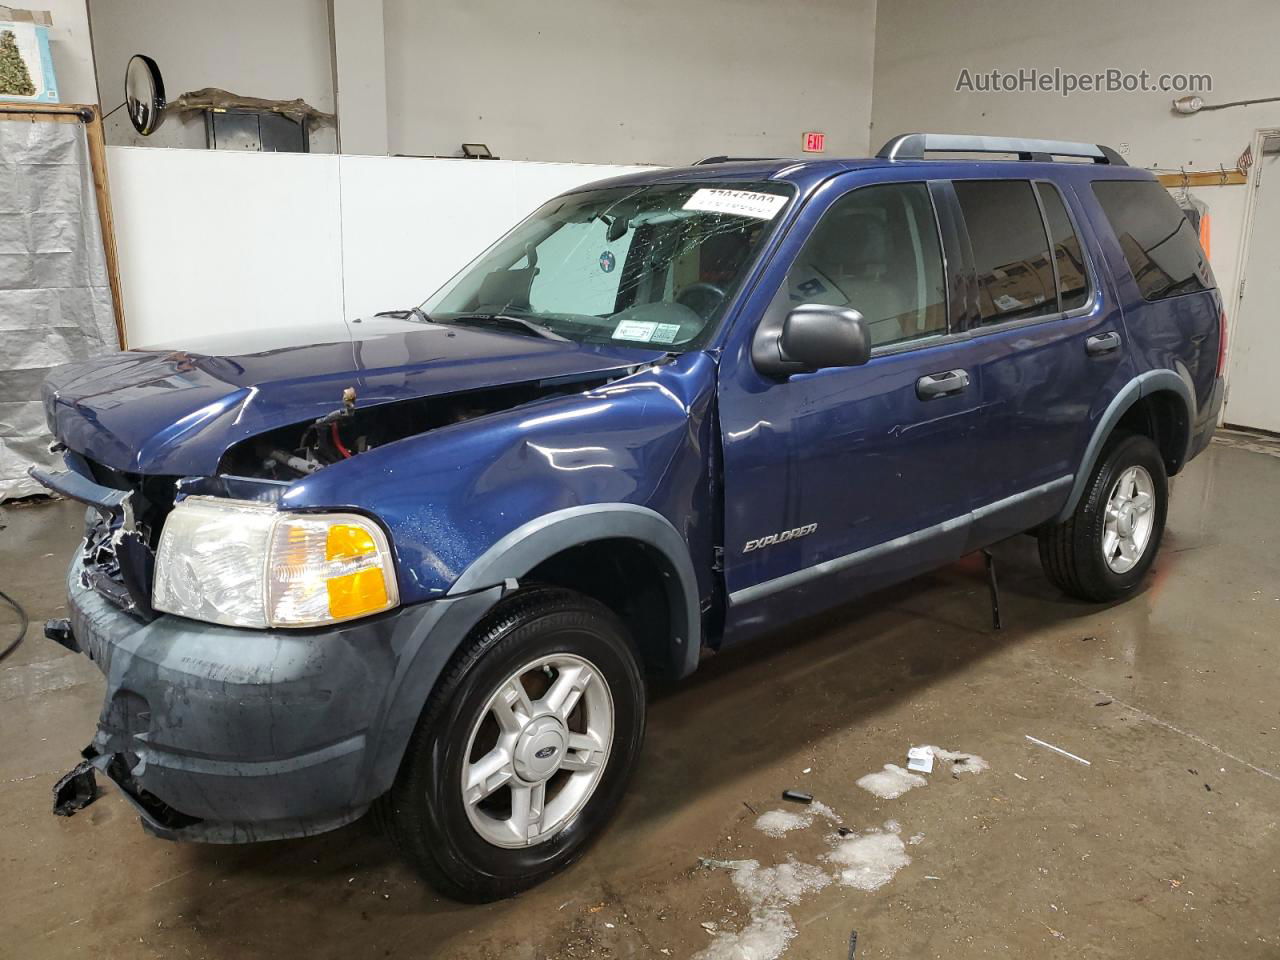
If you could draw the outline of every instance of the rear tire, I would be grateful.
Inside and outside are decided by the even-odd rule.
[[[628,631],[611,611],[590,598],[562,589],[539,588],[505,600],[478,625],[451,661],[415,730],[393,787],[379,802],[379,816],[394,844],[429,882],[444,895],[466,902],[486,902],[511,896],[538,883],[575,861],[607,822],[623,794],[639,754],[645,726],[645,690],[642,670]]]
[[[1112,438],[1103,451],[1072,516],[1064,522],[1043,528],[1038,532],[1041,562],[1048,579],[1066,593],[1083,600],[1102,602],[1115,601],[1132,592],[1146,575],[1158,550],[1163,535],[1168,507],[1168,483],[1164,462],[1154,442],[1144,435],[1122,434]]]

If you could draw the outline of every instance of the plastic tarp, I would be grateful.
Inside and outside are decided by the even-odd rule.
[[[81,122],[38,122],[0,117],[0,501],[45,492],[26,472],[32,464],[58,465],[62,459],[48,451],[50,442],[40,393],[42,381],[50,368],[68,362],[98,357],[119,350],[86,133]]]

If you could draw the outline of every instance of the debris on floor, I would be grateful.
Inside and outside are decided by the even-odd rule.
[[[935,746],[925,747],[938,759],[952,762],[950,771],[953,775],[968,774],[978,774],[990,770],[990,765],[983,757],[973,754],[948,750]]]
[[[913,771],[918,769],[924,772],[932,772],[935,759],[950,762],[950,767],[944,766],[940,772],[949,772],[954,776],[969,773],[980,773],[990,768],[989,762],[977,755],[949,750],[932,745],[911,747],[908,752],[908,770],[891,763],[884,766],[882,770],[866,775],[856,781],[856,785],[882,799],[893,799],[917,787],[926,786],[929,782],[927,778]],[[913,763],[928,764],[916,767]]]
[[[800,791],[789,789],[782,792],[782,799],[803,804],[810,804],[813,800],[813,795]]]
[[[1030,735],[1024,735],[1027,740],[1038,745],[1046,748],[1063,756],[1074,760],[1086,766],[1092,766],[1090,761],[1067,751],[1050,743],[1044,741]]]
[[[53,811],[56,815],[68,817],[91,804],[103,794],[96,782],[95,765],[90,759],[85,759],[64,776],[58,780],[53,789]]]
[[[908,750],[908,761],[907,768],[912,771],[927,773],[931,773],[933,768],[934,755],[930,747],[913,747]]]

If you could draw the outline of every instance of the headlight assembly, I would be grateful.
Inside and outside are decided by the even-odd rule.
[[[274,505],[209,497],[187,497],[170,512],[162,532],[157,553],[152,604],[154,609],[210,622],[243,627],[308,627],[344,621],[392,609],[399,601],[391,553],[382,529],[366,518],[351,514],[303,514],[278,511]]]

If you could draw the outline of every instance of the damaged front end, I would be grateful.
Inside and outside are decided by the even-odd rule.
[[[430,328],[415,340],[369,339],[353,353],[352,345],[320,344],[302,351],[233,357],[126,354],[54,373],[44,389],[49,423],[65,454],[66,470],[34,473],[49,489],[87,505],[85,538],[67,573],[69,619],[46,625],[49,638],[92,659],[107,680],[96,732],[75,769],[58,785],[57,812],[68,815],[94,801],[99,773],[127,795],[149,833],[171,839],[232,843],[310,835],[350,822],[390,788],[426,698],[457,647],[515,581],[497,575],[453,590],[463,570],[511,530],[561,504],[634,500],[679,515],[706,484],[701,458],[715,365],[701,355],[674,362],[667,353]],[[321,582],[351,585],[342,613],[308,570]],[[587,428],[601,435],[600,444],[580,442]],[[394,351],[398,365],[369,363]]]
[[[57,472],[34,466],[29,474],[50,491],[87,505],[85,532],[80,551],[81,582],[123,610],[149,620],[154,615],[150,601],[156,542],[164,517],[173,504],[175,485],[174,478],[130,476],[92,462],[62,447],[67,470]]]
[[[77,765],[54,787],[54,813],[69,817],[99,798],[98,774],[109,778],[133,804],[148,832],[164,838],[223,843],[308,835],[354,820],[391,784],[398,753],[379,750],[384,696],[395,687],[398,654],[420,647],[430,629],[465,631],[497,597],[485,593],[400,608],[386,615],[311,629],[247,629],[164,614],[152,605],[162,528],[176,506],[191,497],[276,504],[299,480],[379,447],[481,416],[599,387],[628,372],[622,370],[367,406],[348,388],[327,415],[244,439],[224,450],[214,475],[198,477],[159,476],[120,470],[62,446],[65,470],[32,469],[32,475],[49,490],[86,505],[84,537],[68,571],[69,618],[46,623],[46,637],[90,658],[107,678],[106,696],[95,736]]]

